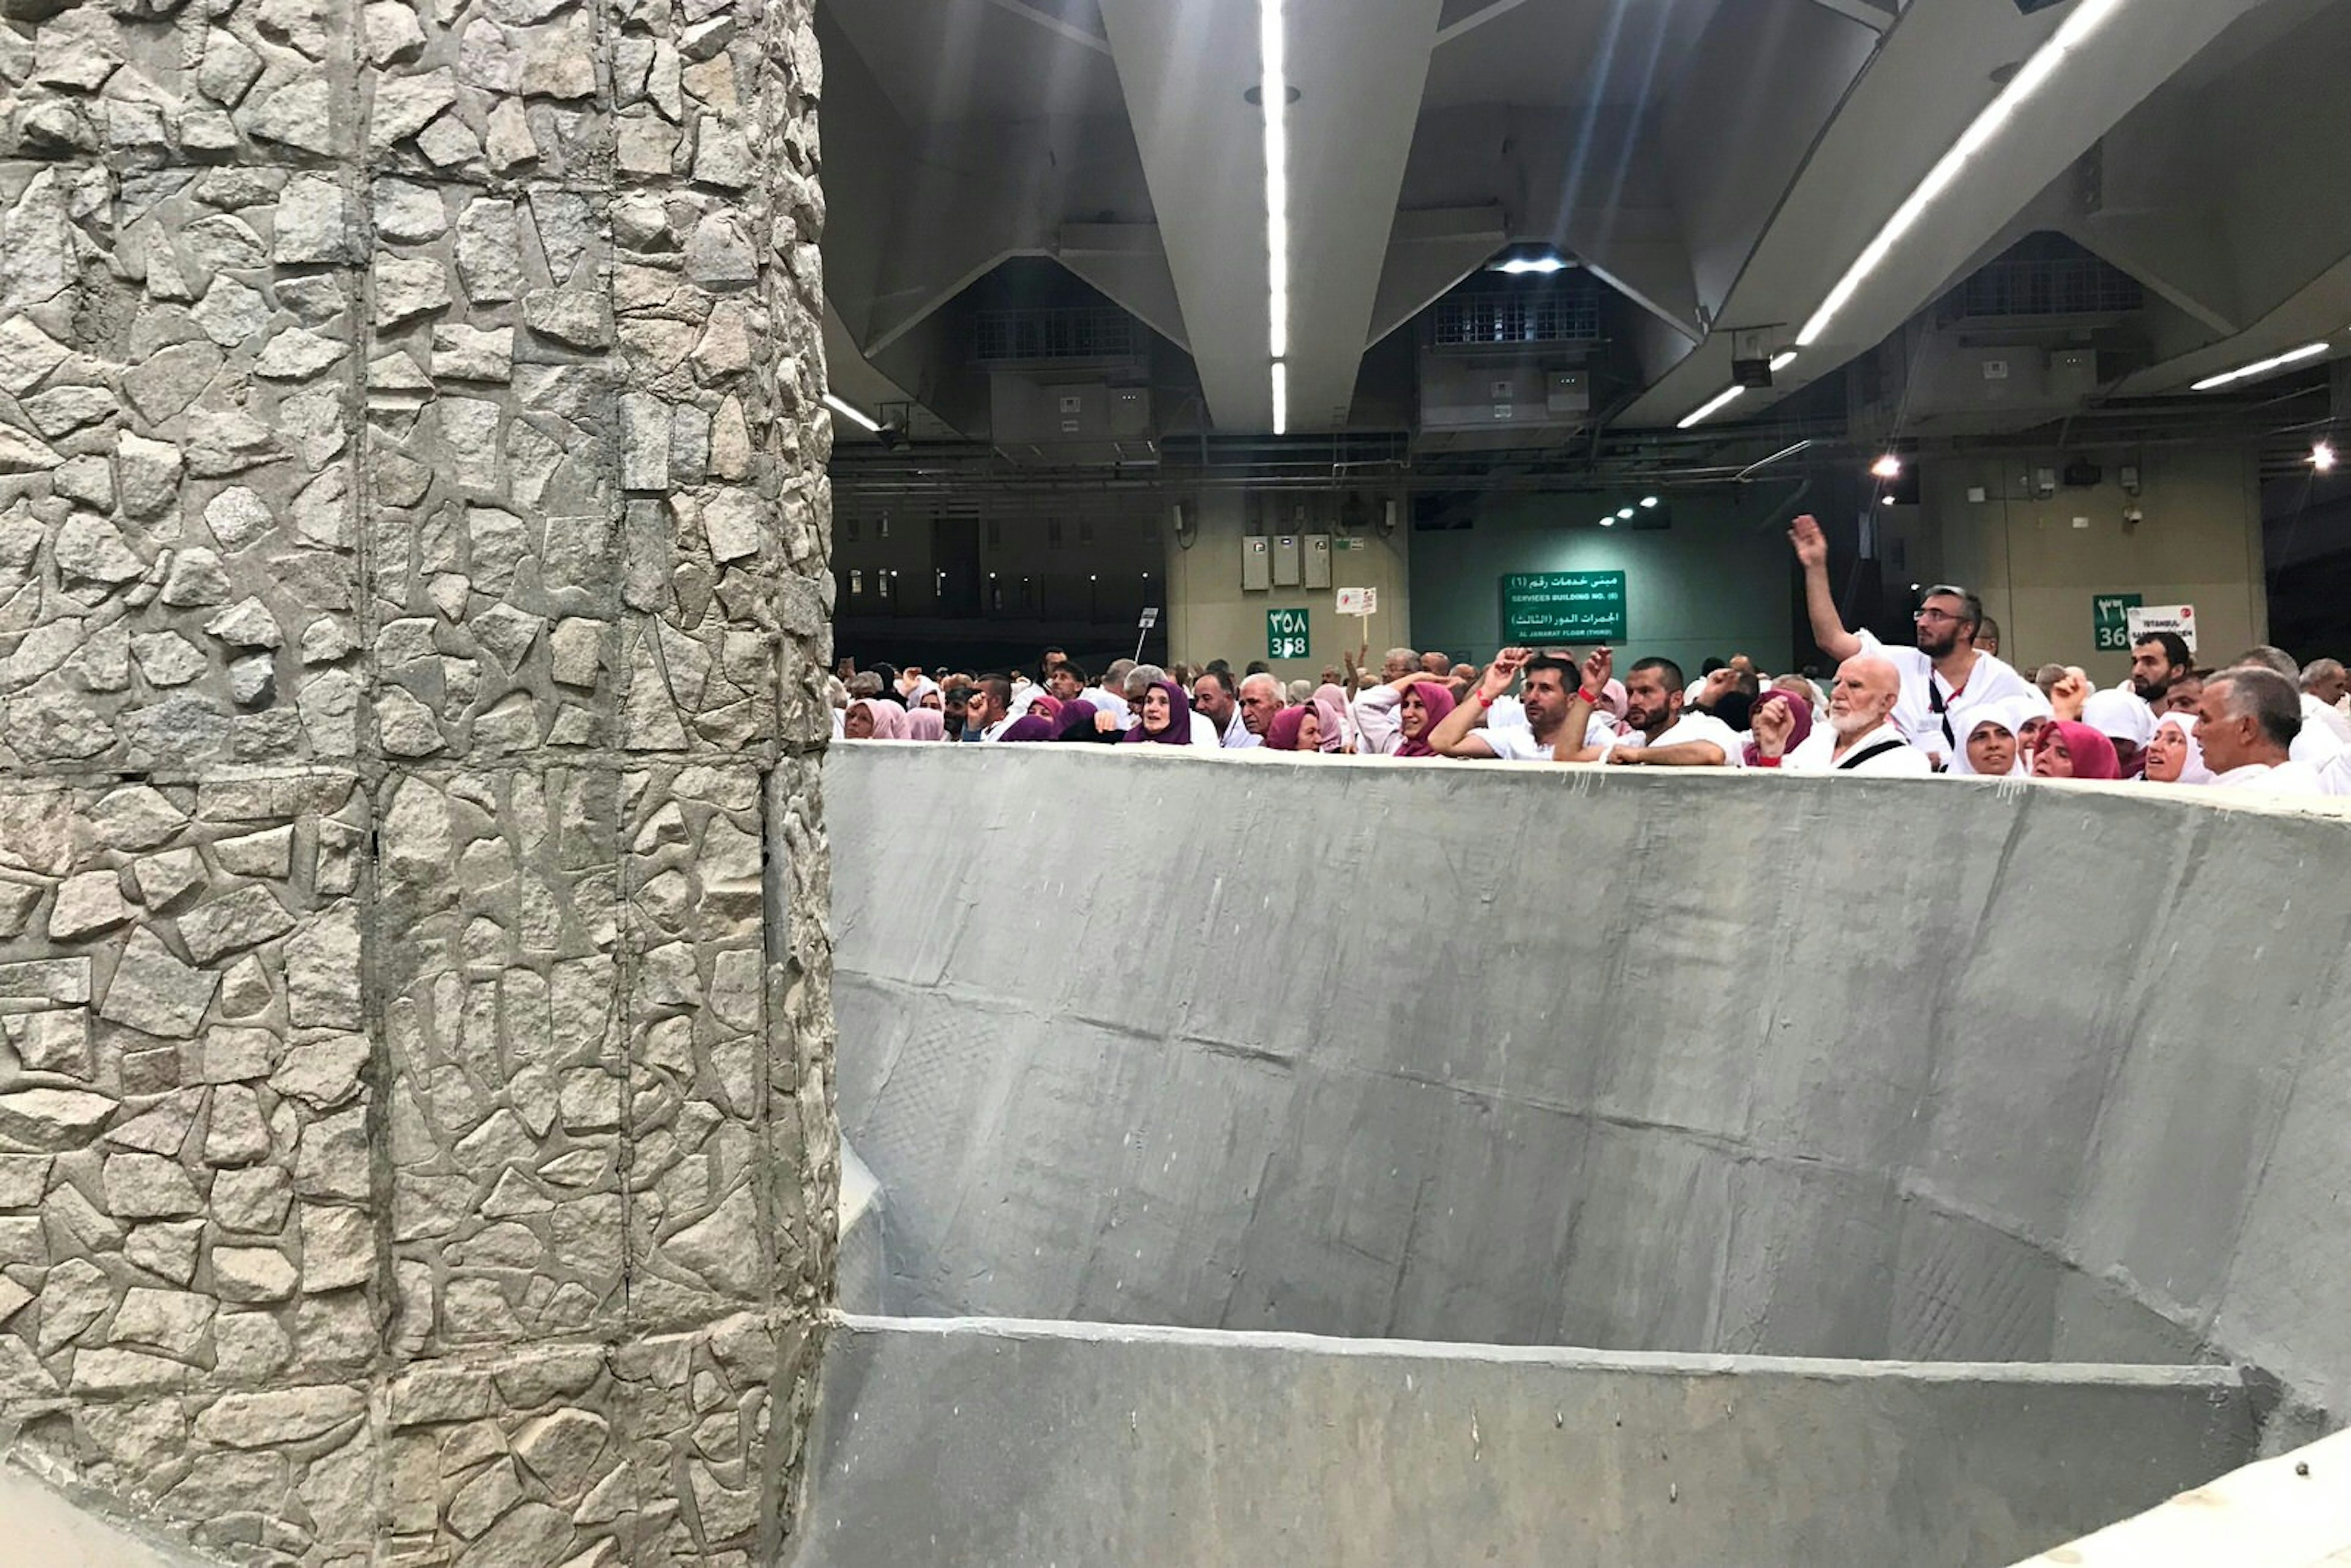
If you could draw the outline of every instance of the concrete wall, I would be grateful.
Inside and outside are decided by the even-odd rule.
[[[1236,491],[1205,491],[1196,499],[1196,541],[1187,549],[1168,537],[1170,657],[1196,664],[1224,656],[1238,670],[1267,654],[1266,614],[1269,610],[1302,608],[1310,612],[1311,658],[1272,662],[1281,679],[1318,679],[1324,667],[1339,667],[1343,650],[1364,637],[1359,620],[1338,620],[1333,592],[1301,588],[1244,592],[1241,587],[1244,536],[1272,529],[1274,520],[1301,504],[1309,507],[1309,531],[1332,531],[1337,518],[1332,497],[1272,494],[1260,497]],[[1386,647],[1411,643],[1414,617],[1406,565],[1416,544],[1409,524],[1409,501],[1400,500],[1400,522],[1394,535],[1384,538],[1375,529],[1357,536],[1362,549],[1332,552],[1333,586],[1376,588],[1381,608],[1368,630],[1374,664]]]
[[[240,1563],[671,1562],[773,1546],[813,1365],[809,1337],[832,1248],[820,767],[826,507],[811,6],[31,6],[0,47],[0,1448]]]
[[[1995,1568],[2200,1482],[2249,1454],[2249,1405],[2228,1369],[1940,1368],[1498,1350],[1071,1325],[852,1320],[831,1336],[811,1464],[812,1507],[797,1568],[1126,1563],[1158,1565],[1521,1563],[1582,1568],[1637,1563],[1661,1568],[1810,1568],[1822,1563],[1935,1563],[1939,1568]]]
[[[2040,498],[2031,480],[2036,469],[2064,466],[2065,453],[2021,451],[1972,459],[1938,459],[1921,466],[1920,531],[1925,544],[1915,580],[1954,580],[1975,589],[2004,629],[2002,656],[2024,668],[2045,663],[2080,664],[2102,685],[2117,684],[2128,669],[2128,651],[2099,653],[2095,646],[2092,599],[2099,593],[2138,592],[2147,605],[2192,602],[2199,612],[2201,663],[2223,662],[2269,636],[2260,495],[2254,451],[2188,448],[2095,455],[2105,476],[2101,485]],[[2125,461],[2141,467],[2141,493],[2130,497],[2118,483]],[[2124,513],[2135,506],[2145,519],[2132,525]],[[1971,487],[1985,491],[1985,502],[1969,500]]]
[[[1483,502],[1472,529],[1417,535],[1413,567],[1414,632],[1419,644],[1483,662],[1502,643],[1498,580],[1511,572],[1621,570],[1626,571],[1629,633],[1624,650],[1635,657],[1672,657],[1694,678],[1706,657],[1750,652],[1767,671],[1792,667],[1793,563],[1782,527],[1765,528],[1785,487],[1768,486],[1750,491],[1688,492],[1671,495],[1673,526],[1669,530],[1635,532],[1627,525],[1602,530],[1595,518],[1642,498],[1638,488],[1583,497],[1496,497]]]
[[[2332,1304],[2351,1289],[2343,1213],[2351,889],[2339,875],[2351,822],[2158,789],[1758,777],[863,745],[834,757],[843,1128],[883,1185],[893,1310],[1473,1341],[1914,1359],[2254,1362],[2318,1409],[2351,1406],[2351,1340]],[[907,854],[903,823],[952,820],[962,853]],[[1112,827],[1073,843],[1072,815]]]

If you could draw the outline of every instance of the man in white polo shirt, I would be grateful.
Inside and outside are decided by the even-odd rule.
[[[2290,751],[2303,727],[2297,685],[2275,672],[2260,666],[2235,666],[2214,674],[2204,684],[2195,736],[2218,787],[2273,796],[2328,793],[2319,765],[2293,758]]]
[[[1793,714],[1786,704],[1767,704],[1755,714],[1755,737],[1760,767],[1794,772],[1830,772],[1884,777],[1930,778],[1934,770],[1926,754],[1909,744],[1891,718],[1903,686],[1900,673],[1889,659],[1874,655],[1855,655],[1840,664],[1832,686],[1828,725],[1816,727],[1802,744],[1789,751],[1785,748],[1793,727]]]
[[[1492,758],[1509,761],[1551,761],[1560,753],[1562,736],[1584,733],[1570,727],[1574,709],[1589,714],[1589,706],[1570,691],[1575,670],[1566,660],[1520,648],[1501,649],[1479,683],[1427,736],[1426,744],[1440,755],[1468,758]],[[1491,724],[1476,727],[1506,695],[1513,680],[1520,680],[1526,726]]]
[[[2034,695],[2034,688],[2011,665],[1974,646],[1983,617],[1980,603],[1963,589],[1938,586],[1929,591],[1914,616],[1917,647],[1889,648],[1865,629],[1856,633],[1844,626],[1827,575],[1828,546],[1816,519],[1809,515],[1797,517],[1789,536],[1804,572],[1807,605],[1816,643],[1840,664],[1857,655],[1882,656],[1894,664],[1901,685],[1891,722],[1939,768],[1958,755],[1980,709],[2003,700]]]

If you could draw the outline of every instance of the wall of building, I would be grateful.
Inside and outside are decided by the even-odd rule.
[[[1221,656],[1238,669],[1268,656],[1268,611],[1302,609],[1309,614],[1310,657],[1270,662],[1282,680],[1318,679],[1324,668],[1340,666],[1343,651],[1368,643],[1374,661],[1385,647],[1411,642],[1414,612],[1408,566],[1413,545],[1407,503],[1400,502],[1400,521],[1391,535],[1375,527],[1342,530],[1339,496],[1210,490],[1186,504],[1196,511],[1198,526],[1188,547],[1168,533],[1169,632],[1172,658],[1197,664]],[[1304,589],[1242,590],[1244,538],[1279,531],[1332,533],[1332,586],[1375,588],[1381,611],[1365,626],[1355,618],[1339,619],[1333,591]]]
[[[486,16],[392,1],[351,12],[224,0],[195,13],[86,5],[24,14],[0,58],[0,1455],[238,1564],[773,1561],[815,1374],[811,1343],[833,1249],[826,852],[821,806],[830,427],[821,407],[813,0],[601,13],[562,1]]]
[[[1639,491],[1578,496],[1504,496],[1487,498],[1475,511],[1469,529],[1416,535],[1412,577],[1415,637],[1419,645],[1481,662],[1502,643],[1499,580],[1507,573],[1623,570],[1627,575],[1627,652],[1637,657],[1672,657],[1694,676],[1705,658],[1749,652],[1767,669],[1785,668],[1794,656],[1792,559],[1776,504],[1789,493],[1783,485],[1736,490],[1669,493],[1671,528],[1654,531],[1594,526],[1597,516],[1639,501]]]
[[[2116,683],[2128,670],[2128,652],[2096,649],[2093,601],[2099,593],[2139,593],[2147,605],[2192,603],[2199,613],[2200,660],[2222,661],[2269,637],[2257,456],[2251,449],[2187,448],[2092,456],[2104,472],[2098,486],[2039,494],[2036,471],[2064,466],[2069,455],[2029,450],[1928,461],[1921,465],[1917,580],[1949,580],[1974,588],[2003,627],[2002,656],[2022,667],[2053,662],[2081,665],[2101,686]],[[2126,461],[2139,466],[2137,494],[2121,485],[2121,467]]]

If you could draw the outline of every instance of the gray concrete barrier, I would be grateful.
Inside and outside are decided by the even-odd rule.
[[[831,759],[843,1128],[883,1186],[888,1310],[1466,1341],[1922,1360],[2246,1361],[2275,1374],[2307,1411],[2342,1410],[2351,1394],[2351,1249],[2341,1245],[2351,1184],[2351,823],[2322,810],[2229,804],[2204,791],[1144,756],[1073,748],[845,746]]]
[[[1394,1343],[1097,1325],[851,1319],[829,1339],[797,1568],[1073,1568],[1077,1565],[1328,1568],[1494,1563],[1562,1568],[1792,1568],[1867,1563],[1995,1568],[2137,1510],[2241,1461],[2249,1448],[2251,1413],[2230,1369],[1872,1364]]]

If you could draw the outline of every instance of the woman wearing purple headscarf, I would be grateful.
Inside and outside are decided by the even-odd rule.
[[[1127,743],[1150,743],[1183,747],[1190,746],[1190,709],[1180,687],[1170,682],[1158,682],[1146,688],[1142,696],[1138,723],[1123,736]]]
[[[1058,727],[1052,719],[1033,713],[1012,722],[998,737],[998,743],[1030,743],[1050,742],[1058,738]]]
[[[1118,727],[1114,719],[1102,714],[1091,701],[1073,699],[1061,704],[1055,740],[1062,742],[1089,743],[1114,743],[1122,739],[1123,732]]]

